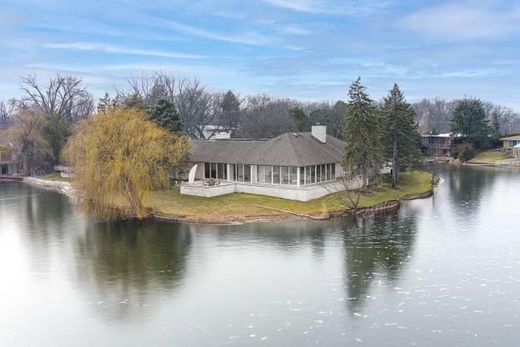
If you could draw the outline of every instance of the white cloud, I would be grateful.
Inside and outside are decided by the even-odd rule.
[[[179,31],[189,35],[219,41],[252,45],[259,45],[259,46],[272,44],[275,40],[273,37],[268,36],[255,32],[246,32],[238,34],[224,34],[199,28],[192,26],[180,23],[176,21],[156,18],[155,21],[159,23],[164,27]]]
[[[103,43],[81,42],[68,42],[66,43],[49,43],[44,45],[43,47],[53,49],[75,50],[84,51],[95,51],[119,54],[162,57],[184,59],[201,59],[206,57],[202,55],[180,53],[161,50],[154,50],[131,48],[108,44]]]
[[[520,19],[520,8],[513,8],[508,11],[489,8],[480,8],[466,4],[461,4],[451,5],[446,5],[428,8],[418,11],[404,18],[401,24],[404,28],[410,29],[428,36],[450,39],[479,39],[502,38],[510,35],[520,33],[520,28],[517,23]]]
[[[310,29],[295,25],[289,25],[281,27],[280,27],[279,31],[285,34],[291,35],[302,36],[306,36],[310,35],[315,32],[314,31]]]
[[[297,11],[303,12],[316,13],[323,12],[323,9],[320,9],[319,6],[310,0],[263,0],[264,2],[274,6],[292,10]]]
[[[387,7],[389,3],[385,1],[359,1],[340,2],[340,5],[336,4],[332,4],[323,0],[315,1],[317,0],[262,0],[263,2],[276,7],[299,12],[315,14],[335,14],[339,15],[344,14],[357,15],[370,13]]]

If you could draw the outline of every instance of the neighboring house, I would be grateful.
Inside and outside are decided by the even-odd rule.
[[[210,197],[237,192],[265,195],[295,200],[306,201],[345,189],[345,183],[342,179],[343,171],[340,163],[344,154],[345,142],[326,134],[326,126],[313,126],[311,133],[286,133],[269,140],[192,140],[192,152],[189,160],[192,166],[189,176],[189,182],[181,185],[181,194]],[[346,183],[352,188],[360,186],[360,180]]]
[[[512,150],[516,145],[520,144],[520,135],[511,135],[513,136],[509,136],[501,138],[500,141],[502,141],[504,150]]]
[[[516,145],[512,148],[513,157],[517,159],[518,160],[520,160],[520,143]]]
[[[455,142],[455,137],[449,133],[445,134],[431,135],[421,135],[420,146],[421,152],[425,155],[441,158],[452,158],[453,150]]]
[[[3,128],[0,128],[0,176],[8,176],[13,175],[17,173],[17,164],[14,151],[11,143],[7,139],[7,129]]]
[[[225,130],[222,126],[216,125],[207,125],[203,127],[202,131],[205,139],[211,139],[215,140],[226,139],[230,139],[231,135],[231,130]]]
[[[17,173],[17,165],[13,151],[11,146],[7,145],[7,146],[0,144],[0,176],[8,176],[13,175]]]

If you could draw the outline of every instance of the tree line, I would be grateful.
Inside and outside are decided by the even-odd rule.
[[[31,168],[48,168],[63,159],[72,166],[76,177],[75,182],[84,194],[84,203],[99,216],[111,215],[120,201],[125,201],[122,215],[142,217],[146,215],[143,202],[150,191],[167,187],[171,173],[184,161],[190,150],[189,138],[211,137],[207,127],[213,124],[212,131],[229,130],[235,137],[268,138],[290,131],[309,131],[313,124],[326,124],[329,134],[343,139],[346,143],[342,165],[348,180],[361,178],[361,191],[365,191],[377,181],[384,166],[390,167],[392,186],[398,186],[401,172],[416,165],[420,161],[419,142],[419,128],[433,119],[434,112],[417,115],[417,105],[408,103],[396,83],[381,102],[371,99],[359,78],[352,83],[348,91],[347,102],[324,103],[300,103],[293,100],[274,98],[264,95],[240,97],[229,91],[222,93],[212,92],[197,79],[177,79],[170,75],[159,74],[130,80],[127,90],[116,90],[112,96],[107,93],[96,103],[79,78],[57,75],[46,84],[41,85],[33,75],[21,78],[22,97],[1,104],[2,124],[9,126],[9,137],[20,156],[23,174],[30,174]],[[492,106],[477,99],[465,99],[448,104],[437,100],[433,109],[445,115],[451,132],[460,135],[461,141],[473,149],[489,148],[497,138],[504,123],[514,118],[504,108]],[[438,123],[430,123],[430,134],[447,126],[437,119]],[[429,102],[421,101],[421,107],[428,109]]]
[[[28,174],[30,168],[49,168],[58,163],[64,146],[73,129],[80,120],[89,118],[96,113],[103,114],[116,107],[130,107],[140,109],[159,125],[171,131],[178,131],[191,138],[209,138],[217,131],[230,131],[233,137],[270,138],[286,132],[309,131],[313,124],[326,125],[328,134],[345,140],[343,127],[348,106],[345,101],[304,103],[286,98],[277,98],[263,94],[243,97],[231,91],[223,93],[213,91],[196,78],[178,78],[166,73],[156,73],[152,75],[130,79],[126,88],[116,90],[95,100],[80,78],[59,74],[42,83],[34,75],[22,76],[20,86],[22,93],[20,97],[0,103],[0,127],[13,127],[14,141],[20,152],[23,173]],[[457,108],[464,100],[449,101],[437,99],[426,99],[411,105],[421,134],[437,134],[451,131]],[[481,102],[486,124],[497,134],[513,133],[520,130],[520,116],[508,108],[486,102]],[[381,108],[385,101],[374,102],[375,107]]]

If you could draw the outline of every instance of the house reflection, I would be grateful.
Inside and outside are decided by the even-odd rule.
[[[381,281],[382,286],[394,286],[411,257],[415,241],[417,228],[416,216],[412,211],[412,215],[402,216],[398,214],[393,214],[363,219],[357,219],[345,226],[345,231],[343,240],[345,251],[345,282],[346,300],[349,311],[353,314],[362,311],[364,305],[369,298],[375,280]]]
[[[215,231],[213,226],[210,227],[220,240],[236,241],[243,242],[248,240],[262,243],[289,254],[294,254],[304,248],[310,247],[315,258],[321,258],[325,251],[329,228],[329,222],[325,223],[321,221],[310,221],[306,219],[296,219],[289,222],[276,222],[248,223],[238,226],[220,226]]]
[[[138,317],[147,312],[154,303],[162,298],[172,296],[183,281],[192,241],[192,233],[187,225],[156,222],[125,222],[90,223],[83,234],[77,238],[74,252],[77,258],[75,275],[80,287],[88,290],[89,303],[97,307],[111,319],[121,320]]]

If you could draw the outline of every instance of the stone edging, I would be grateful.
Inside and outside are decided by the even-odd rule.
[[[53,181],[45,180],[33,177],[25,177],[22,182],[42,188],[58,192],[72,198],[77,199],[81,196],[78,191],[72,187],[72,186],[69,182],[61,181]]]

